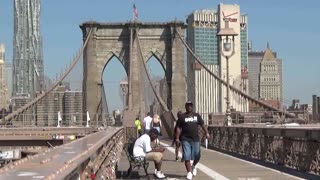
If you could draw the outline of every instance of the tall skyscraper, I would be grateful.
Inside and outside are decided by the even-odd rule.
[[[264,51],[249,51],[248,56],[248,68],[249,74],[248,72],[249,86],[249,95],[256,99],[260,99],[259,92],[259,84],[260,86],[259,79],[260,69],[260,65],[265,53]],[[273,56],[276,58],[277,57],[277,53],[275,52],[273,52]]]
[[[17,97],[22,96],[33,98],[36,94],[36,92],[42,90],[43,80],[43,69],[42,46],[42,38],[40,32],[40,0],[14,0],[14,38],[13,47],[14,45],[13,54],[13,96]]]
[[[259,80],[260,68],[260,64],[262,60],[264,53],[263,51],[257,51],[253,52],[249,52],[248,59],[248,67],[249,75],[248,73],[249,85],[249,95],[256,99],[259,99]]]
[[[202,62],[208,68],[223,79],[226,80],[226,61],[219,51],[219,40],[217,35],[221,28],[225,28],[224,18],[229,18],[229,26],[235,30],[239,35],[235,37],[235,54],[230,58],[229,65],[229,72],[230,84],[246,92],[248,83],[246,79],[248,51],[247,44],[247,15],[240,15],[240,7],[237,5],[228,5],[220,4],[217,10],[207,9],[201,10],[197,10],[190,14],[187,19],[188,26],[187,31],[187,41],[189,45],[197,55]],[[208,73],[197,63],[190,53],[188,53],[187,71],[188,75],[187,81],[188,85],[188,99],[194,101],[196,111],[202,114],[204,119],[208,119],[208,113],[226,112],[226,88],[220,85],[219,81],[218,81]],[[248,104],[244,99],[232,95],[231,93],[230,98],[231,106],[239,111],[248,111]]]
[[[267,101],[271,101],[270,104],[276,106],[278,103],[278,108],[281,108],[282,96],[282,61],[276,58],[273,54],[269,46],[270,45],[268,45],[260,65],[260,70],[261,70],[259,78],[260,80],[259,91],[259,95],[261,99]]]
[[[5,61],[5,48],[3,44],[0,44],[0,59],[4,61]]]
[[[0,109],[5,108],[7,108],[8,104],[9,104],[8,89],[6,81],[6,77],[5,62],[5,49],[3,44],[0,44]]]
[[[312,119],[315,121],[319,121],[320,119],[319,115],[320,109],[320,97],[316,95],[313,95],[312,98],[312,104],[313,102],[312,107]]]
[[[6,81],[7,86],[8,90],[8,96],[10,100],[12,96],[12,89],[13,85],[12,76],[12,62],[8,62],[6,59],[5,63],[5,67]]]
[[[265,102],[277,108],[281,108],[282,106],[283,83],[282,82],[282,60],[277,58],[277,53],[271,50],[268,43],[265,51],[253,51],[249,52],[248,64],[249,72],[249,95],[255,98]],[[261,110],[252,104],[250,107],[250,111]]]

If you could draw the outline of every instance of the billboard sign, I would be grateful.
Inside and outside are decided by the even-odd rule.
[[[230,22],[237,22],[237,18],[232,18],[231,16],[238,14],[238,12],[236,12],[229,14],[225,14],[223,10],[222,12],[223,18],[224,21],[228,20]]]

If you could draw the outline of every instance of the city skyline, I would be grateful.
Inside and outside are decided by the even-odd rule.
[[[312,94],[319,94],[320,88],[318,84],[316,67],[319,66],[316,53],[316,44],[312,45],[320,38],[320,33],[311,31],[318,28],[315,23],[311,24],[307,27],[298,27],[294,22],[303,20],[312,21],[306,17],[317,15],[320,3],[316,2],[312,5],[308,4],[301,5],[301,2],[290,3],[289,7],[286,6],[289,1],[271,1],[270,3],[260,2],[228,1],[221,1],[224,3],[239,4],[243,12],[248,13],[249,25],[249,40],[253,41],[253,50],[264,49],[266,42],[270,41],[272,45],[272,49],[278,52],[279,56],[284,59],[283,65],[284,75],[284,99],[288,100],[299,98],[303,102],[311,103],[311,98]],[[47,1],[43,2],[41,19],[42,23],[43,41],[44,47],[45,71],[50,78],[55,77],[55,72],[59,72],[77,49],[81,46],[82,39],[80,30],[78,26],[81,22],[89,20],[104,21],[126,21],[132,18],[132,2],[121,0],[112,2],[112,8],[106,8],[110,7],[110,3],[100,0],[90,1],[72,1],[64,2],[64,7],[59,3]],[[172,1],[152,2],[143,0],[136,1],[136,5],[139,10],[139,16],[141,21],[168,21],[172,20],[176,17],[180,20],[185,20],[185,16],[197,9],[215,8],[219,2],[212,2],[198,1],[197,3],[191,2],[183,7],[179,8],[175,13],[163,13],[164,6],[169,3],[179,6],[185,5],[182,1]],[[7,60],[11,62],[12,56],[12,33],[13,31],[12,18],[7,18],[0,22],[0,41],[6,45],[7,49]],[[2,1],[0,4],[0,15],[3,17],[12,17],[13,8],[11,1]],[[77,2],[74,12],[78,16],[70,16],[70,8]],[[302,8],[303,12],[297,16],[294,10],[298,8]],[[312,42],[307,38],[303,38],[303,35],[312,35],[313,39]],[[265,17],[266,13],[269,12],[271,8],[273,13],[269,15],[275,18]],[[304,67],[309,70],[302,71],[300,67]],[[287,11],[281,11],[285,8],[292,9]],[[305,59],[308,59],[309,64],[305,63]],[[59,14],[54,12],[59,8]],[[308,44],[308,50],[304,44]],[[299,43],[293,43],[299,40]],[[122,9],[119,13],[117,10]],[[103,11],[105,9],[110,11]]]
[[[229,83],[246,93],[247,87],[247,78],[243,78],[243,73],[246,73],[248,58],[248,51],[247,28],[248,26],[247,15],[241,15],[241,9],[239,5],[224,5],[218,4],[218,11],[209,9],[195,10],[188,16],[187,21],[188,25],[187,30],[187,41],[190,46],[198,56],[200,60],[206,67],[226,81],[227,81],[227,76],[226,59],[219,48],[220,38],[217,36],[222,30],[227,25],[232,28],[237,35],[234,39],[234,54],[230,57],[229,66]],[[227,88],[220,86],[219,81],[212,76],[203,68],[197,63],[192,55],[188,52],[187,57],[187,67],[188,99],[194,102],[196,112],[200,113],[204,120],[208,120],[208,114],[226,112],[227,107],[226,105],[229,100],[231,106],[241,112],[248,112],[248,102],[233,95],[227,100]],[[230,17],[230,22],[226,24],[224,20],[225,17]]]

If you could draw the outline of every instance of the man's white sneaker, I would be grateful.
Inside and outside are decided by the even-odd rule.
[[[193,176],[191,172],[188,172],[187,176],[187,180],[192,180]]]
[[[159,178],[165,178],[166,177],[161,171],[157,171],[155,174],[156,177]]]
[[[192,172],[193,176],[196,176],[197,174],[197,168],[194,166],[192,166]]]

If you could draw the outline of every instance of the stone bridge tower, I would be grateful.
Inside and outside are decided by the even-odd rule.
[[[153,56],[158,60],[164,69],[167,82],[167,91],[168,96],[165,100],[169,109],[175,112],[184,108],[186,97],[185,70],[184,62],[185,58],[184,47],[183,43],[180,41],[176,31],[183,35],[186,26],[183,22],[149,23],[135,22],[117,23],[109,23],[87,22],[80,25],[83,33],[83,37],[85,40],[91,28],[92,32],[89,41],[84,51],[83,98],[84,112],[89,111],[91,117],[99,112],[99,106],[102,96],[102,76],[106,65],[114,56],[118,58],[124,67],[128,77],[129,88],[127,106],[132,115],[132,123],[136,115],[143,117],[146,115],[143,97],[145,91],[142,87],[141,74],[144,72],[142,59],[146,62]],[[137,43],[139,37],[140,45],[143,58],[141,58]],[[97,119],[90,118],[94,121]]]

